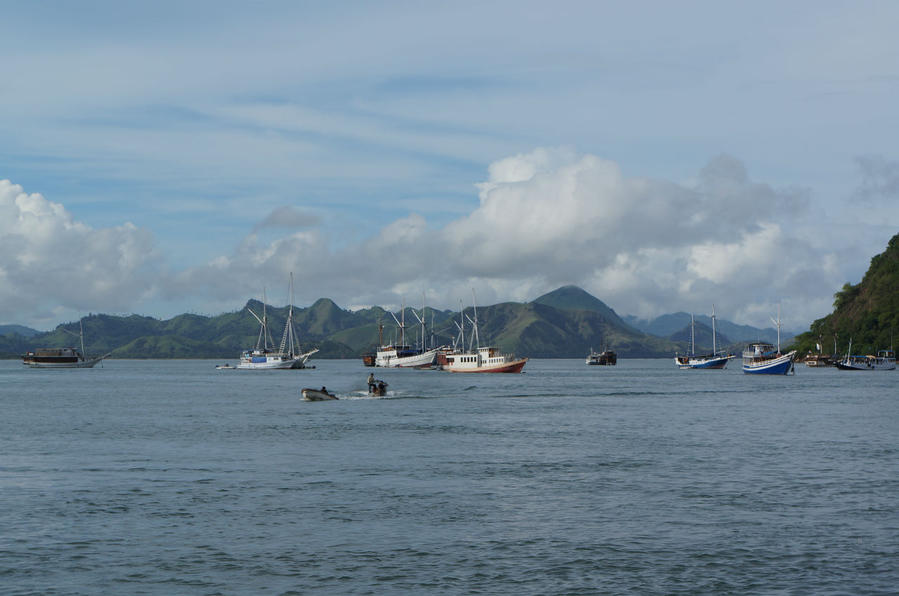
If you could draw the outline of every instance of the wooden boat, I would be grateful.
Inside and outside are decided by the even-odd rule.
[[[41,348],[28,352],[22,356],[24,365],[33,368],[59,369],[64,368],[92,368],[111,354],[107,354],[102,356],[86,357],[83,338],[83,323],[79,320],[79,327],[80,351],[75,347],[53,348]],[[75,336],[73,332],[61,327],[63,331]]]

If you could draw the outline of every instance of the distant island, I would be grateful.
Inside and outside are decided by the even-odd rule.
[[[478,308],[481,339],[506,351],[533,358],[583,358],[593,349],[613,349],[622,357],[669,357],[688,350],[690,317],[685,313],[675,313],[647,321],[631,318],[623,319],[602,301],[577,286],[564,286],[526,303],[507,302]],[[165,321],[141,315],[120,316],[94,314],[82,319],[87,352],[92,353],[111,353],[112,358],[189,358],[236,359],[240,352],[255,344],[259,325],[245,307],[261,312],[262,303],[251,299],[242,310],[210,317],[185,313]],[[319,347],[317,358],[356,358],[376,345],[381,323],[385,341],[392,341],[395,331],[393,317],[380,306],[354,311],[344,310],[327,297],[306,308],[293,307],[296,329],[304,347]],[[79,323],[75,321],[58,326],[54,331],[43,333],[19,326],[6,326],[10,331],[0,336],[0,357],[15,358],[36,347],[63,347],[71,344]],[[459,321],[460,313],[426,308],[422,318],[429,323],[424,336],[428,344],[451,344],[455,334],[453,319]],[[775,330],[743,326],[718,318],[718,346],[728,346],[771,337]],[[712,345],[710,327],[702,317],[698,317],[696,328],[697,349]],[[280,329],[284,324],[288,308],[266,305],[271,329]],[[406,341],[420,342],[418,326],[409,328]],[[406,321],[415,320],[411,312],[406,312]]]

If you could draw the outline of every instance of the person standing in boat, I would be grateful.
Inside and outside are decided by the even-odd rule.
[[[370,373],[368,377],[367,382],[370,391],[371,391],[375,384],[375,378],[373,374],[374,373]]]

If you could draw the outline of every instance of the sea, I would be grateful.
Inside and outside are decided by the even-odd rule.
[[[586,366],[583,359],[531,359],[521,374],[469,375],[435,371],[367,369],[357,360],[312,360],[316,368],[296,371],[217,370],[212,360],[111,360],[87,370],[31,370],[16,361],[0,361],[0,593],[5,595],[156,594],[899,594],[899,371],[851,372],[797,366],[794,376],[742,375],[738,359],[722,371],[677,370],[672,359],[619,359],[617,366]],[[340,397],[337,401],[302,402],[301,388],[325,386]],[[365,379],[372,370],[390,385],[386,397],[368,398]]]

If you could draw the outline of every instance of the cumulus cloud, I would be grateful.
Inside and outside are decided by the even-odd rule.
[[[154,268],[157,264],[152,234],[129,223],[110,228],[95,229],[76,220],[61,204],[49,201],[40,194],[26,193],[24,189],[8,180],[0,180],[0,319],[52,325],[59,322],[58,318],[88,311],[120,311],[128,309],[147,292],[153,283]]]
[[[471,212],[442,227],[433,227],[423,216],[414,213],[389,223],[367,240],[330,239],[316,217],[292,207],[280,207],[256,224],[229,254],[162,274],[149,233],[130,224],[96,230],[74,220],[64,207],[5,181],[0,184],[0,274],[6,319],[22,321],[15,309],[40,305],[85,310],[134,310],[149,296],[178,306],[176,311],[222,312],[267,289],[269,299],[278,304],[285,298],[288,272],[296,274],[296,304],[307,304],[323,296],[345,305],[396,305],[424,300],[438,308],[458,308],[460,298],[469,304],[473,287],[481,304],[510,300],[526,301],[566,283],[579,284],[623,314],[650,316],[678,310],[708,312],[714,302],[720,315],[738,322],[764,325],[780,303],[788,324],[797,329],[829,311],[833,293],[846,279],[838,248],[817,245],[815,235],[802,236],[803,222],[812,211],[806,191],[776,188],[753,180],[740,160],[724,155],[715,157],[687,183],[625,175],[615,162],[566,148],[543,148],[495,161],[488,169],[487,179],[477,186],[479,203]]]
[[[279,229],[299,229],[313,227],[320,223],[320,219],[317,215],[301,211],[291,206],[282,206],[275,209],[254,227],[253,231],[258,232],[264,229],[270,228]]]
[[[711,160],[689,184],[625,175],[615,162],[564,148],[542,148],[491,163],[487,180],[478,185],[480,204],[470,213],[441,228],[431,228],[422,216],[413,214],[389,224],[368,241],[329,250],[326,239],[309,230],[266,244],[251,233],[231,255],[180,274],[184,283],[206,282],[220,298],[236,288],[246,288],[241,279],[259,280],[261,273],[275,280],[293,270],[301,281],[297,300],[330,296],[345,304],[399,305],[403,298],[416,299],[424,292],[430,305],[456,309],[460,297],[469,303],[471,286],[478,290],[478,301],[526,300],[566,283],[580,284],[624,314],[648,316],[679,310],[709,311],[714,301],[722,315],[740,322],[768,325],[768,316],[782,303],[786,319],[799,327],[828,311],[833,292],[843,281],[834,255],[788,229],[783,222],[798,222],[810,212],[807,193],[793,189],[783,190],[752,180],[741,161],[724,154]]]

